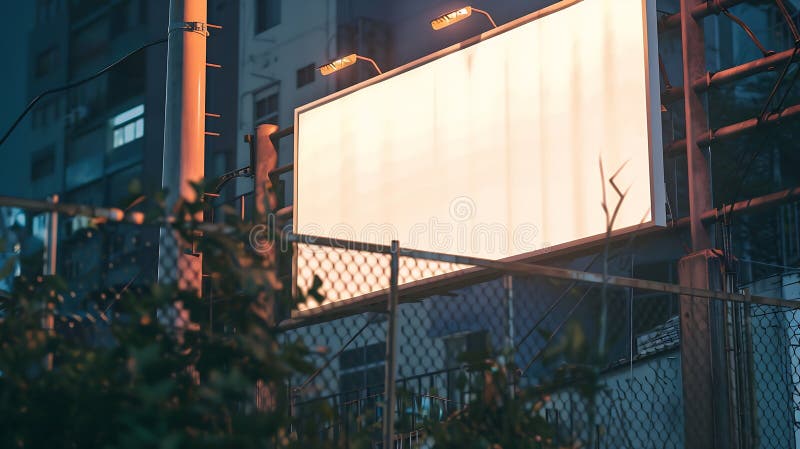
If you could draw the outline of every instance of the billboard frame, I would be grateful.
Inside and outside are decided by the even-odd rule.
[[[656,10],[656,0],[640,0],[642,7],[642,24],[644,28],[644,65],[646,93],[650,196],[651,204],[648,222],[612,230],[610,234],[612,242],[633,232],[646,233],[665,228],[666,223],[666,198],[664,186],[658,187],[654,185],[656,164],[660,164],[663,181],[663,145],[660,131],[661,115],[660,82],[658,60],[658,28]],[[293,227],[297,226],[298,206],[298,182],[300,167],[298,155],[300,135],[299,116],[303,113],[378,83],[487,40],[511,30],[556,13],[581,3],[595,0],[564,0],[533,12],[492,29],[341,90],[296,108],[294,114],[293,156],[294,160],[293,180],[294,184],[292,217]],[[530,262],[543,259],[548,259],[586,250],[596,246],[608,237],[604,234],[598,234],[521,254],[499,259],[499,261]],[[377,298],[388,294],[388,289],[382,289],[326,304],[302,311],[292,310],[291,319],[318,318],[340,308],[344,314],[358,313],[359,306],[374,307]],[[401,284],[399,288],[400,299],[412,292],[416,298],[426,289],[433,291],[441,289],[443,285],[452,285],[462,275],[468,280],[488,274],[484,268],[472,267],[452,272]],[[297,294],[297,251],[292,256],[293,296]]]

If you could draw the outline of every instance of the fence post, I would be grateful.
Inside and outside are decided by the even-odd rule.
[[[45,261],[43,269],[43,275],[56,275],[58,236],[58,212],[52,210],[48,215],[46,238],[46,246]],[[48,198],[48,202],[55,205],[59,203],[59,195],[53,195]]]
[[[391,242],[390,283],[387,308],[388,314],[386,338],[386,354],[384,396],[383,435],[383,449],[389,449],[393,446],[394,428],[395,392],[396,372],[396,348],[398,296],[399,250],[399,243],[396,239]]]
[[[515,376],[516,368],[510,370],[510,367],[516,367],[515,333],[514,320],[513,275],[505,275],[503,278],[504,298],[505,328],[505,346],[504,351],[507,353],[503,356],[506,358],[505,365],[508,367],[509,393],[512,398],[515,396],[516,381]]]
[[[45,261],[43,269],[43,274],[47,276],[55,276],[57,272],[57,261],[58,231],[59,227],[58,220],[59,216],[57,211],[54,208],[48,215],[46,235]],[[43,302],[44,311],[42,321],[42,326],[50,336],[54,334],[55,321],[53,311],[48,309],[47,301]],[[50,371],[53,369],[54,355],[50,351],[45,357],[44,364],[46,370]],[[59,195],[53,195],[48,198],[48,202],[54,205],[59,203]]]

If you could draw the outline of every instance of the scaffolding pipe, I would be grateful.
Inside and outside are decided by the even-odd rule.
[[[281,129],[270,135],[270,138],[277,147],[277,142],[281,139],[290,135],[294,134],[294,127],[293,125],[286,128]]]
[[[694,87],[696,91],[701,92],[724,84],[733,82],[747,77],[756,74],[772,70],[778,65],[792,58],[795,53],[793,49],[789,49],[750,62],[709,74],[705,77],[695,80]],[[796,56],[794,62],[798,59]]]
[[[709,72],[704,76],[694,80],[693,85],[696,92],[701,93],[717,87],[743,79],[756,74],[774,70],[780,65],[793,58],[795,54],[794,49],[789,49],[733,67],[715,72]],[[662,104],[670,104],[683,99],[684,91],[683,86],[671,86],[664,89],[661,95]],[[800,58],[796,55],[792,63],[797,62]]]
[[[721,13],[723,9],[727,9],[745,1],[746,0],[716,0],[703,2],[691,9],[691,14],[697,21],[711,15],[715,15]],[[665,17],[659,22],[659,30],[664,31],[679,27],[681,22],[681,16],[679,12]]]
[[[708,210],[703,213],[701,218],[704,223],[711,223],[719,221],[722,216],[739,215],[746,213],[757,213],[763,210],[771,207],[778,206],[796,201],[800,201],[800,187],[795,187],[769,194],[737,202],[732,205],[728,204],[719,209]],[[689,220],[687,216],[678,220],[672,222],[671,227],[676,228],[685,227],[689,225]]]
[[[699,135],[697,139],[697,145],[701,147],[706,146],[735,137],[745,132],[758,128],[759,126],[774,125],[785,119],[792,118],[800,114],[800,103],[786,108],[781,111],[767,114],[762,121],[757,118],[753,118],[722,127],[715,130],[709,130]],[[665,148],[665,154],[674,156],[684,153],[686,148],[686,139],[681,139],[675,141]]]

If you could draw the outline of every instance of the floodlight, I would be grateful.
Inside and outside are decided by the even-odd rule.
[[[440,16],[431,21],[431,25],[434,30],[439,30],[446,27],[463,20],[470,16],[474,12],[479,13],[487,17],[493,28],[498,27],[489,13],[485,11],[469,6],[466,6],[461,8]]]
[[[371,63],[379,75],[383,72],[381,70],[373,59],[355,54],[351,54],[338,59],[337,59],[318,68],[323,76],[325,76],[355,64],[359,60],[364,60]]]

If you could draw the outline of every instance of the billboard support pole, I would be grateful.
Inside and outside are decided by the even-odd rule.
[[[738,447],[731,439],[730,405],[724,366],[724,302],[682,295],[679,302],[685,447],[689,449]],[[689,201],[689,219],[692,253],[678,261],[680,286],[721,290],[719,259],[711,249],[711,239],[702,219],[703,212],[712,208],[709,166],[705,151],[699,144],[700,137],[708,133],[709,128],[702,99],[694,88],[694,81],[706,75],[704,32],[701,20],[692,13],[705,4],[705,0],[680,0],[683,76],[684,94]]]
[[[397,354],[397,320],[398,298],[399,250],[399,243],[396,239],[391,242],[390,258],[390,285],[387,306],[388,316],[386,338],[386,354],[384,396],[383,437],[383,449],[393,449],[394,433],[394,420],[396,376]]]
[[[276,231],[276,225],[274,213],[277,207],[277,197],[273,183],[274,178],[269,175],[277,167],[278,155],[276,147],[270,136],[279,129],[275,124],[261,124],[256,127],[254,160],[250,162],[254,180],[254,201],[253,224],[262,226],[266,226],[267,231],[270,236]],[[259,294],[262,305],[266,310],[269,326],[275,325],[278,321],[274,291],[263,289]],[[271,245],[266,247],[262,253],[263,257],[262,263],[265,270],[277,270],[277,250]]]

